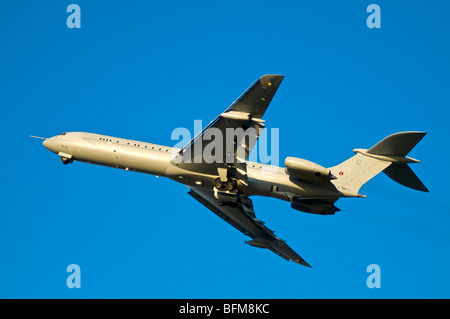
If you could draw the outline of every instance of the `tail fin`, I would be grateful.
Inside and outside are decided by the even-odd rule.
[[[406,156],[424,136],[426,132],[400,132],[387,137],[368,150],[362,149],[354,149],[356,155],[334,167],[330,168],[331,172],[337,179],[331,181],[341,192],[348,196],[357,196],[359,189],[364,184],[379,173],[383,171],[393,180],[407,187],[418,190],[428,192],[428,190],[407,164],[421,162]]]

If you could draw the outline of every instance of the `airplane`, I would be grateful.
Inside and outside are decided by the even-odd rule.
[[[424,192],[428,190],[407,164],[419,163],[420,161],[406,156],[426,133],[416,131],[395,133],[385,138],[369,149],[353,149],[355,155],[336,166],[327,168],[307,160],[294,157],[286,157],[283,167],[248,161],[251,151],[266,125],[263,116],[284,78],[282,75],[269,74],[261,77],[255,82],[229,107],[206,126],[203,130],[181,149],[121,138],[84,132],[68,132],[44,139],[43,144],[46,148],[59,156],[64,165],[77,161],[165,177],[185,185],[189,188],[188,194],[232,226],[250,238],[246,243],[251,246],[270,250],[286,260],[310,267],[310,265],[260,220],[256,216],[251,196],[265,196],[288,201],[293,209],[311,214],[332,215],[341,210],[334,205],[339,198],[348,197],[354,198],[367,196],[359,194],[360,187],[382,171],[393,180],[407,187]],[[211,132],[220,133],[227,139],[216,144],[215,151],[205,155],[208,145],[211,140]],[[239,129],[245,134],[236,134]]]

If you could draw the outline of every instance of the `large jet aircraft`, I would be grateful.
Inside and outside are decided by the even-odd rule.
[[[191,196],[238,230],[252,239],[245,242],[251,246],[268,249],[285,259],[305,266],[312,267],[260,220],[256,216],[250,196],[267,196],[290,202],[292,209],[312,214],[333,215],[339,210],[334,204],[340,197],[366,197],[359,194],[361,186],[382,171],[395,181],[407,187],[421,191],[429,191],[407,164],[420,162],[406,156],[423,137],[426,132],[403,132],[390,135],[369,149],[354,149],[355,155],[337,166],[327,168],[303,159],[288,156],[285,160],[285,167],[280,167],[248,161],[250,153],[265,126],[265,122],[262,118],[284,77],[280,75],[264,75],[242,94],[234,103],[218,116],[195,137],[181,149],[121,138],[90,133],[78,132],[63,133],[49,138],[44,138],[43,145],[59,156],[64,164],[78,161],[166,177],[186,185]],[[211,132],[222,134],[225,139],[211,151]]]

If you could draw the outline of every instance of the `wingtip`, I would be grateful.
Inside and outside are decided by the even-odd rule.
[[[299,258],[301,259],[291,260],[298,264],[305,266],[309,268],[311,268],[313,267],[304,260],[305,259]]]
[[[312,266],[306,262],[304,261],[300,263],[300,264],[309,268],[312,268]]]
[[[267,74],[262,76],[261,76],[259,80],[265,87],[269,87],[273,85],[275,85],[275,87],[278,87],[281,83],[284,78],[284,75],[272,74]]]

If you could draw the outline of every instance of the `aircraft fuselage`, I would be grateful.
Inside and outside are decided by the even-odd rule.
[[[90,133],[78,132],[68,132],[47,139],[42,143],[46,148],[60,156],[64,163],[72,162],[73,160],[131,171],[166,177],[186,185],[200,187],[212,190],[218,175],[203,174],[182,169],[172,162],[173,155],[180,150],[172,147],[138,141]],[[293,179],[280,167],[247,161],[248,186],[238,183],[237,188],[242,195],[257,195],[278,198],[289,202],[293,196],[306,198],[315,197],[343,197],[341,193],[330,187],[326,188]]]

